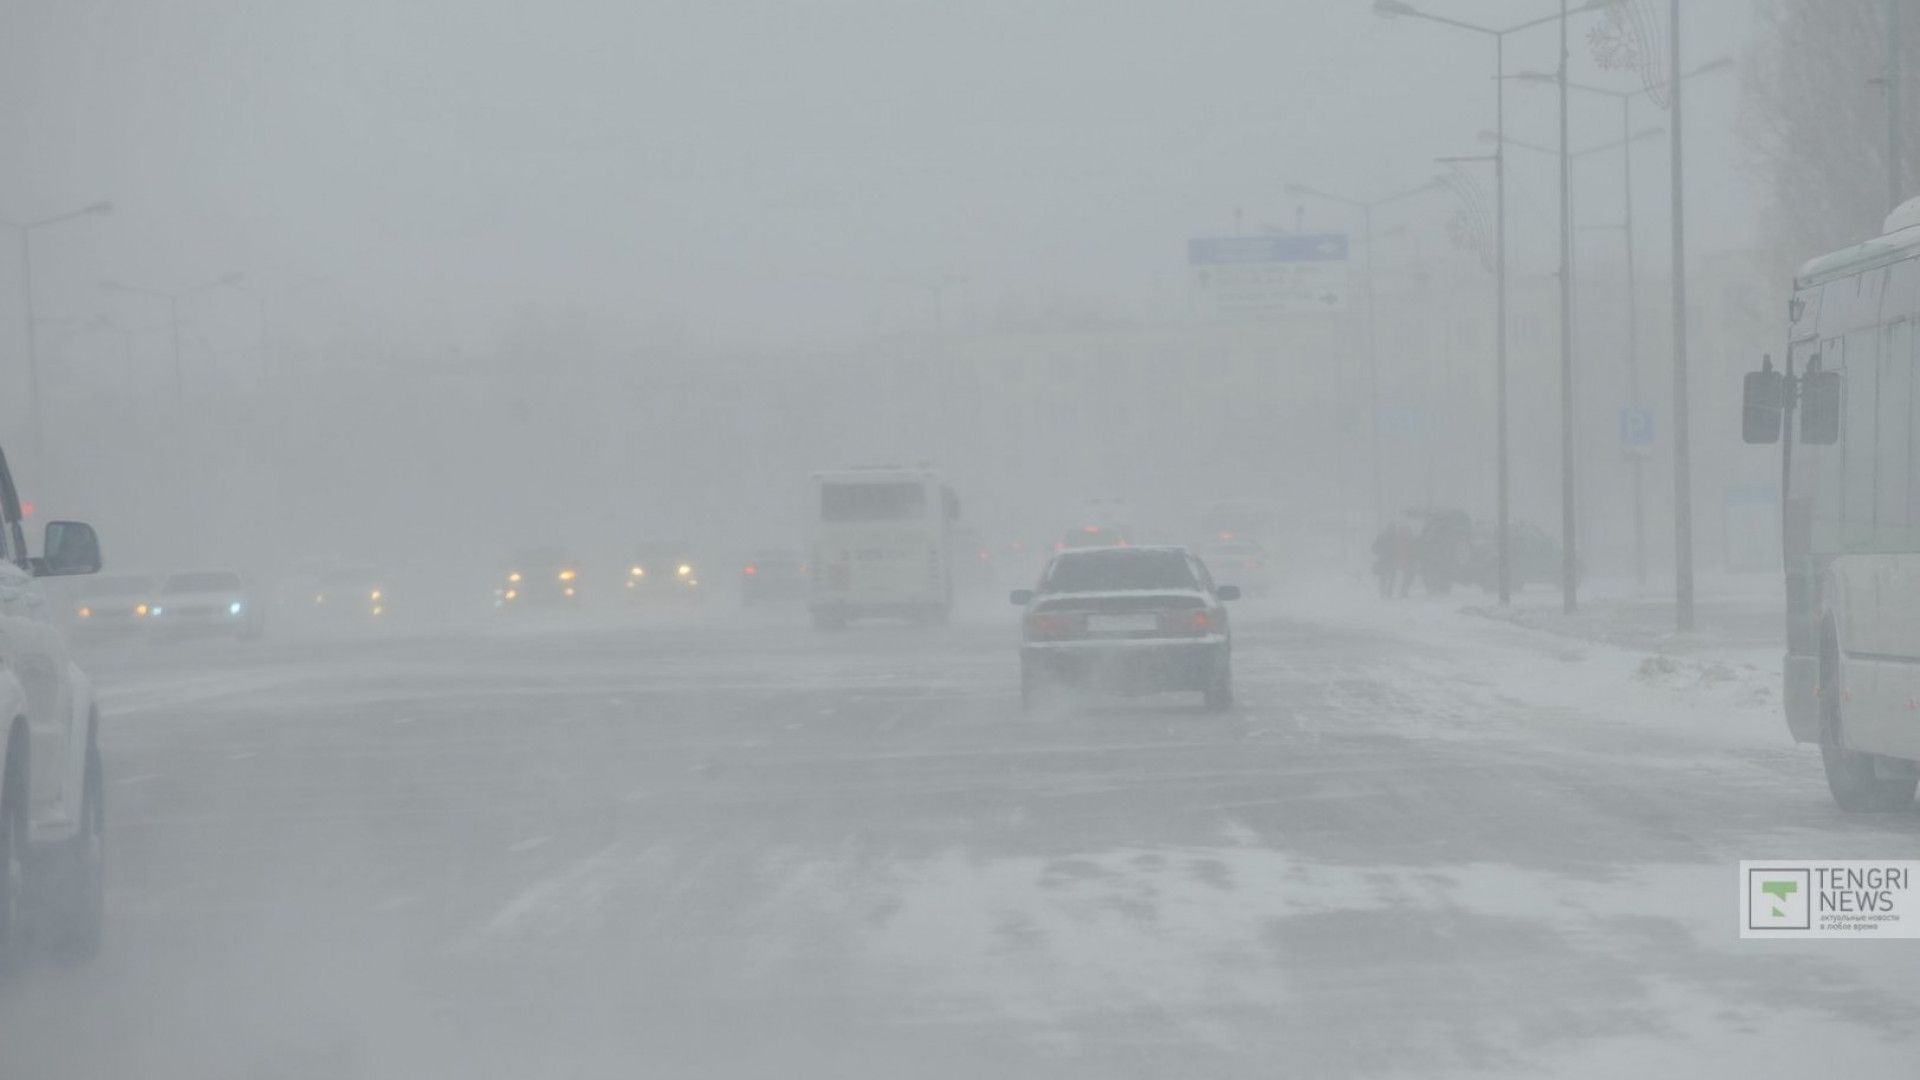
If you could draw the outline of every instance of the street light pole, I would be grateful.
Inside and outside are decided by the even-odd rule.
[[[1631,408],[1641,408],[1638,355],[1638,326],[1633,214],[1630,97],[1623,95],[1620,99],[1622,124],[1624,221],[1623,230],[1628,326],[1628,398]],[[1645,585],[1647,577],[1643,471],[1644,458],[1635,453],[1631,460],[1633,515],[1636,584]]]
[[[1673,310],[1675,521],[1676,565],[1676,621],[1679,632],[1690,632],[1695,626],[1687,355],[1686,265],[1685,258],[1682,110],[1680,0],[1671,0],[1669,72],[1671,101],[1672,269]]]
[[[1558,81],[1559,99],[1560,297],[1561,436],[1562,496],[1562,564],[1563,612],[1573,614],[1577,609],[1575,478],[1574,470],[1572,334],[1570,180],[1568,93],[1567,0],[1560,0]]]
[[[1569,15],[1606,6],[1617,0],[1586,0],[1573,10],[1563,1],[1559,13],[1498,29],[1421,11],[1403,0],[1375,0],[1374,11],[1382,17],[1409,16],[1493,37],[1496,45],[1496,124],[1499,137],[1493,154],[1496,174],[1496,212],[1497,346],[1496,373],[1497,479],[1496,570],[1499,604],[1506,607],[1511,597],[1509,451],[1507,333],[1506,212],[1504,174],[1504,40],[1509,34],[1558,21],[1562,32],[1562,77],[1565,69],[1565,22]]]
[[[186,394],[180,335],[180,304],[182,300],[222,287],[237,285],[243,281],[244,274],[233,272],[183,290],[168,291],[139,287],[112,281],[101,281],[101,287],[107,290],[145,296],[163,301],[168,305],[171,329],[171,349],[176,401],[175,421],[181,431],[190,430],[185,421]]]
[[[1618,145],[1623,146],[1623,180],[1625,267],[1628,325],[1628,351],[1627,364],[1629,403],[1634,409],[1643,407],[1638,356],[1638,304],[1633,214],[1631,143],[1657,132],[1657,128],[1631,133],[1631,104],[1633,99],[1647,94],[1645,88],[1626,91],[1569,81],[1570,89],[1615,99],[1621,104],[1621,138]],[[1644,584],[1647,577],[1645,516],[1644,457],[1634,456],[1631,460],[1636,582]],[[1734,61],[1721,55],[1680,75],[1675,84],[1730,67]],[[1512,77],[1522,82],[1537,85],[1558,82],[1558,76],[1537,72],[1521,72]],[[1605,147],[1597,147],[1572,155],[1578,157]]]
[[[1886,159],[1889,214],[1902,203],[1902,170],[1900,136],[1902,126],[1900,24],[1900,7],[1906,0],[1886,0],[1886,61],[1885,82],[1887,101]]]
[[[35,467],[45,468],[44,429],[39,376],[37,321],[32,253],[32,236],[35,231],[54,225],[84,217],[110,215],[113,209],[112,202],[101,201],[73,211],[27,222],[0,222],[14,229],[19,239],[23,279],[23,293],[25,302],[30,424],[30,439]]]
[[[1505,34],[1496,34],[1496,130],[1501,139],[1493,151],[1496,195],[1496,248],[1497,330],[1496,383],[1497,525],[1496,529],[1497,597],[1501,608],[1509,606],[1511,593],[1510,530],[1509,413],[1506,212],[1505,192],[1504,65]]]
[[[1365,295],[1365,333],[1369,394],[1369,421],[1372,497],[1377,531],[1385,522],[1383,469],[1379,430],[1379,393],[1374,272],[1375,262],[1373,212],[1376,208],[1445,188],[1444,181],[1436,177],[1422,185],[1372,200],[1361,200],[1320,190],[1296,183],[1288,183],[1284,189],[1289,196],[1309,196],[1360,209],[1363,216],[1363,236],[1367,251],[1363,287]]]

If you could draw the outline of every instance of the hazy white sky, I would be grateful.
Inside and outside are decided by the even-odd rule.
[[[37,240],[46,305],[69,312],[98,306],[97,277],[182,285],[239,268],[268,283],[318,275],[425,336],[481,341],[519,305],[602,312],[622,332],[679,322],[718,342],[826,341],[869,332],[876,315],[925,306],[925,295],[889,279],[964,275],[962,303],[1059,292],[1126,306],[1150,301],[1153,282],[1182,280],[1185,237],[1228,230],[1239,206],[1250,223],[1294,223],[1286,180],[1371,196],[1426,180],[1438,155],[1486,152],[1476,133],[1492,124],[1491,41],[1425,22],[1376,18],[1367,0],[1090,0],[945,4],[874,0],[649,4],[579,0],[341,0],[302,2],[11,0],[0,11],[0,131],[12,166],[0,176],[0,214],[23,219],[110,197],[119,213]],[[1691,227],[1699,249],[1747,245],[1754,202],[1735,134],[1739,71],[1699,79],[1690,91]],[[1515,153],[1512,172],[1515,250],[1542,265],[1552,244],[1553,160]],[[1748,0],[1689,0],[1687,62],[1740,53],[1752,20]],[[1665,144],[1644,147],[1637,193],[1649,252],[1665,226]],[[1509,92],[1509,131],[1537,142],[1555,138],[1553,93],[1515,84]],[[1551,0],[1427,0],[1433,11],[1499,25],[1553,11]],[[1597,155],[1581,172],[1587,221],[1617,216],[1617,159]],[[1576,147],[1614,137],[1618,106],[1581,98],[1574,113]],[[1548,27],[1512,39],[1509,69],[1550,69],[1555,36]],[[1631,87],[1631,76],[1597,71],[1586,41],[1587,16],[1570,37],[1575,76]],[[1332,207],[1307,204],[1309,228],[1358,226]],[[1444,199],[1406,209],[1439,241]],[[1650,106],[1638,124],[1665,123]]]

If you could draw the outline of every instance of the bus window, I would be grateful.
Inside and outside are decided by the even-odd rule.
[[[864,522],[914,520],[920,518],[926,511],[926,484],[914,481],[896,482],[848,483],[825,484],[821,488],[821,520],[829,522]]]
[[[1843,377],[1843,401],[1841,443],[1844,460],[1845,484],[1841,507],[1844,539],[1849,544],[1871,544],[1873,532],[1876,469],[1874,425],[1876,414],[1876,350],[1879,327],[1871,326],[1849,333],[1844,340],[1844,360],[1840,367]],[[1823,349],[1823,358],[1831,371],[1831,354]]]
[[[1908,521],[1908,467],[1911,451],[1910,409],[1913,378],[1909,321],[1904,319],[1885,328],[1885,338],[1878,365],[1877,396],[1877,459],[1878,465],[1875,537],[1879,546],[1896,545],[1904,538]]]

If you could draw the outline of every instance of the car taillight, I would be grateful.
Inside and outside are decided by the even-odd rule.
[[[1035,613],[1026,619],[1027,637],[1031,640],[1055,640],[1078,636],[1084,632],[1084,617],[1079,615],[1056,613]]]
[[[746,565],[743,569],[744,575],[752,576],[757,574],[757,568],[753,565]]]
[[[1218,629],[1213,613],[1206,609],[1171,612],[1162,615],[1160,619],[1161,632],[1169,635],[1192,636],[1200,636],[1212,633]]]

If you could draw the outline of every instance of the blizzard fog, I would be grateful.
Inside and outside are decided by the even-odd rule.
[[[29,1],[0,7],[0,240],[0,435],[34,554],[47,520],[97,527],[102,571],[1,585],[0,675],[40,755],[79,762],[96,711],[107,870],[98,953],[76,964],[29,951],[0,980],[0,1076],[1227,1075],[1726,1075],[1840,1058],[1890,1076],[1919,985],[1890,949],[1740,940],[1737,864],[1772,857],[1895,859],[1911,846],[1912,811],[1853,818],[1834,808],[1780,657],[1815,652],[1794,566],[1829,565],[1782,533],[1781,448],[1742,444],[1742,377],[1812,333],[1788,316],[1805,261],[1874,238],[1901,197],[1920,195],[1920,16],[1879,0],[1689,0],[1680,11],[1681,118],[1673,113],[1667,0],[1569,3],[1563,133],[1557,0],[878,3]],[[81,782],[16,766],[24,881],[50,880]],[[1050,587],[1050,557],[1178,546],[1175,580]],[[1689,460],[1676,464],[1675,119],[1682,119]],[[1511,552],[1497,564],[1503,451]],[[1920,748],[1879,755],[1896,788]],[[1903,554],[1905,516],[1875,552]]]

